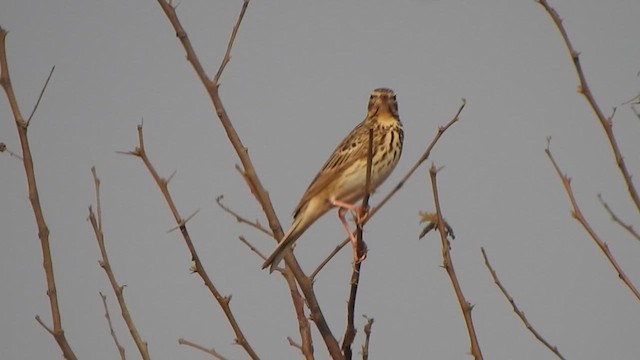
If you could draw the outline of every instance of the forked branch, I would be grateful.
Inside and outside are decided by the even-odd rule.
[[[556,10],[550,6],[546,0],[536,0],[541,5],[551,18],[558,29],[569,52],[579,80],[578,92],[584,96],[603,128],[611,147],[616,162],[626,185],[632,201],[639,213],[640,211],[640,197],[632,180],[631,175],[627,167],[613,131],[613,123],[612,116],[607,118],[596,101],[590,89],[583,71],[580,60],[580,53],[575,50],[563,25],[562,20]]]
[[[99,262],[100,267],[104,270],[118,302],[121,311],[121,315],[125,322],[142,358],[146,360],[150,359],[147,342],[143,340],[138,331],[125,301],[123,292],[124,286],[119,285],[112,270],[109,260],[104,239],[104,235],[102,227],[102,216],[100,190],[100,181],[94,166],[91,170],[94,182],[96,197],[97,217],[92,207],[89,207],[89,214],[88,219],[92,226],[94,233],[102,258]],[[105,305],[106,310],[106,299],[102,295]]]
[[[605,209],[610,215],[612,220],[626,230],[631,235],[637,240],[640,241],[640,234],[634,229],[632,225],[624,222],[617,216],[611,208],[604,200],[601,194],[598,194],[598,198],[601,203]]]
[[[567,175],[563,173],[553,157],[549,147],[550,145],[550,138],[547,138],[547,147],[545,148],[545,152],[550,160],[557,174],[561,180],[572,207],[572,217],[578,221],[598,246],[618,274],[618,276],[640,302],[640,294],[636,288],[627,276],[618,263],[610,251],[606,243],[603,242],[583,215],[574,196],[571,184],[571,180]]]
[[[50,304],[53,328],[47,327],[37,315],[36,320],[54,337],[64,356],[68,360],[75,360],[76,356],[66,339],[61,320],[49,240],[49,230],[45,220],[39,197],[32,155],[27,132],[29,123],[25,121],[19,106],[11,83],[6,48],[6,39],[7,31],[0,27],[0,84],[3,88],[12,111],[22,149],[22,159],[28,186],[28,195],[36,221],[43,257],[43,264],[47,285],[47,293]],[[48,80],[41,92],[40,99],[48,83]],[[34,115],[35,107],[30,117]]]
[[[187,60],[190,62],[208,93],[217,115],[226,133],[242,164],[242,172],[252,193],[262,208],[276,241],[283,237],[282,229],[268,194],[258,177],[247,150],[241,141],[223,105],[219,95],[219,79],[230,58],[230,54],[235,38],[248,5],[249,1],[245,0],[231,35],[224,58],[213,80],[209,80],[178,17],[172,4],[164,0],[158,0],[159,4],[173,27],[187,55]],[[319,330],[332,359],[342,359],[339,345],[331,331],[322,312],[313,288],[313,281],[305,275],[294,256],[290,251],[285,257],[288,271],[282,272],[288,285],[298,320],[304,355],[308,358],[313,358],[313,348],[311,344],[311,335],[307,319],[301,305],[305,303],[298,290],[297,283],[304,295],[313,320]]]
[[[168,188],[168,181],[159,176],[147,154],[144,146],[143,129],[142,125],[138,125],[138,130],[139,146],[126,154],[140,158],[145,165],[165,199],[172,213],[188,249],[192,257],[195,271],[200,276],[211,293],[223,311],[236,336],[235,342],[242,347],[252,360],[260,359],[249,343],[236,320],[230,307],[230,297],[222,295],[215,286],[204,268],[202,263],[198,255],[187,228],[187,221],[182,218],[173,200]]]

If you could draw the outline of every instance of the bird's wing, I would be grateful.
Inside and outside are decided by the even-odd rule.
[[[337,179],[337,175],[353,164],[357,160],[366,156],[367,148],[364,143],[368,141],[368,137],[369,123],[367,118],[353,129],[342,141],[333,152],[325,164],[315,177],[302,197],[293,214],[294,219],[308,202],[311,199],[323,190],[333,181]]]

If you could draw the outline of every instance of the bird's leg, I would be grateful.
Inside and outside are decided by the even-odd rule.
[[[354,217],[357,224],[362,225],[364,221],[369,217],[369,211],[368,207],[364,213],[365,214],[361,214],[361,206],[359,206],[341,201],[337,200],[331,200],[331,204],[342,209],[349,210],[354,214]]]
[[[339,218],[341,222],[348,234],[353,247],[354,255],[354,265],[365,260],[367,255],[366,245],[362,241],[362,247],[361,249],[358,240],[354,234],[350,229],[344,214],[349,210],[355,212],[353,205],[349,204],[352,208],[347,207],[338,205],[335,201],[333,205],[339,206],[338,213]]]

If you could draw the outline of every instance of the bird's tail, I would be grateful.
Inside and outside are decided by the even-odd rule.
[[[263,264],[262,269],[270,266],[270,273],[274,271],[282,260],[287,251],[292,247],[295,242],[308,227],[311,224],[305,224],[304,216],[299,216],[294,221],[287,233],[286,233],[278,244],[276,248]]]

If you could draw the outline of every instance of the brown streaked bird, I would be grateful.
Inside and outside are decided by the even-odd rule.
[[[392,90],[384,88],[374,90],[371,94],[366,118],[351,131],[336,148],[303,195],[293,214],[294,221],[273,252],[264,263],[262,268],[270,267],[270,273],[277,267],[287,250],[291,248],[296,240],[318,219],[334,207],[339,207],[338,215],[354,243],[355,238],[348,226],[344,216],[347,210],[355,211],[358,207],[354,204],[365,195],[369,133],[369,129],[373,127],[373,152],[371,176],[371,192],[384,182],[396,166],[401,155],[404,135],[402,125],[399,118],[396,97]]]

